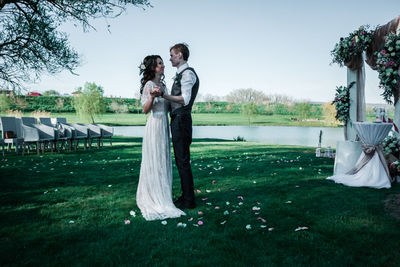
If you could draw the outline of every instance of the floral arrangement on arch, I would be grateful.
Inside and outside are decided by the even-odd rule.
[[[400,141],[398,137],[393,133],[391,133],[382,141],[383,151],[385,155],[387,155],[391,154],[397,158],[399,158],[400,154]]]
[[[350,121],[350,89],[355,83],[356,82],[352,82],[348,87],[344,86],[342,86],[336,87],[335,100],[331,103],[335,105],[336,113],[336,119],[342,122],[345,124],[349,121]]]
[[[389,170],[391,175],[393,176],[397,176],[400,175],[400,163],[398,160],[393,162],[389,165]]]
[[[385,101],[390,104],[393,103],[391,99],[399,89],[400,80],[400,76],[398,72],[400,65],[400,35],[391,33],[386,36],[386,41],[384,46],[382,50],[374,54],[377,58],[377,70],[379,74],[380,83],[379,87],[383,89],[384,91],[382,95]]]
[[[341,37],[339,42],[335,44],[334,48],[331,52],[332,57],[333,55],[332,63],[337,63],[340,67],[344,66],[346,62],[350,62],[355,56],[361,56],[362,52],[366,50],[371,43],[372,39],[372,31],[368,30],[369,25],[364,25],[359,27],[359,29],[354,31],[355,32],[350,33],[348,37]]]

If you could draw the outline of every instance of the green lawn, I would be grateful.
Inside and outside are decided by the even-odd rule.
[[[113,147],[107,146],[101,149],[53,154],[17,156],[10,152],[0,163],[1,202],[0,215],[0,266],[17,265],[50,266],[95,266],[99,265],[146,266],[344,266],[352,265],[400,266],[400,222],[390,215],[390,210],[385,209],[385,201],[400,193],[400,186],[396,185],[391,189],[352,188],[336,184],[324,179],[332,174],[333,159],[315,158],[313,148],[268,145],[255,143],[211,140],[194,140],[192,147],[192,160],[198,209],[188,211],[186,217],[166,220],[167,224],[163,225],[160,221],[146,222],[141,216],[135,202],[141,157],[141,138],[115,138]],[[173,194],[179,195],[179,181],[175,166]],[[129,214],[132,209],[138,215],[134,218]],[[187,227],[178,227],[177,223],[185,223]],[[304,230],[294,231],[299,227],[309,227]],[[200,219],[205,224],[198,226]],[[129,218],[130,224],[123,223]]]

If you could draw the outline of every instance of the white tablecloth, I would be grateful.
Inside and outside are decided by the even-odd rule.
[[[357,187],[387,188],[391,187],[390,179],[377,153],[375,153],[370,161],[355,174],[339,174],[326,178],[345,185]],[[353,125],[364,145],[374,146],[379,144],[388,134],[392,127],[392,123],[384,123],[354,122]],[[366,153],[362,152],[358,160],[356,165],[361,162]]]

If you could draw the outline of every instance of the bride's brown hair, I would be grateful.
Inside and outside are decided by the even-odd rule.
[[[145,85],[148,81],[153,79],[155,76],[155,70],[157,65],[157,61],[158,57],[161,61],[163,59],[158,55],[150,55],[145,57],[139,68],[140,68],[140,74],[144,74],[141,80],[141,84],[140,93],[141,95],[143,93],[143,89]],[[164,84],[164,74],[162,74],[161,79],[161,83]]]

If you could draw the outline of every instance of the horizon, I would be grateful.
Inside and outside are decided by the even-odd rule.
[[[372,26],[383,25],[399,15],[400,3],[394,0],[389,0],[384,6],[371,0],[350,2],[342,0],[331,3],[324,3],[314,0],[304,2],[290,1],[281,2],[256,0],[245,4],[234,1],[220,1],[184,2],[180,0],[172,0],[167,3],[157,0],[150,2],[155,7],[145,9],[129,7],[127,12],[116,18],[107,20],[99,19],[92,22],[97,30],[86,33],[70,24],[65,24],[60,28],[69,35],[70,44],[81,54],[82,65],[75,70],[80,76],[73,75],[65,71],[56,75],[43,75],[39,83],[27,85],[30,91],[56,90],[62,93],[70,93],[87,82],[93,82],[103,87],[105,96],[112,96],[133,98],[138,91],[140,78],[137,67],[147,54],[160,54],[165,64],[165,81],[170,89],[175,69],[169,65],[169,49],[175,42],[188,42],[191,53],[188,64],[195,68],[200,78],[200,94],[204,95],[209,94],[221,97],[236,89],[249,88],[263,92],[268,95],[279,94],[306,101],[328,102],[334,99],[336,86],[346,85],[346,68],[331,64],[330,52],[340,37],[344,37],[362,25],[368,24]],[[367,103],[384,103],[381,93],[377,72],[366,65],[365,97]]]

